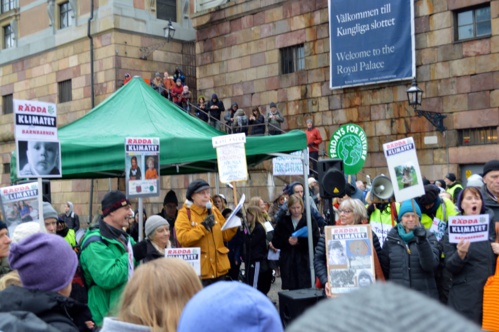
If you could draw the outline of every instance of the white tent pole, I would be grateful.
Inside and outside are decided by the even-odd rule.
[[[313,233],[311,217],[311,213],[310,196],[308,184],[309,165],[309,161],[308,148],[304,148],[302,155],[304,183],[303,185],[304,189],[304,200],[306,215],[308,231],[308,237],[309,259],[309,264],[311,280],[311,288],[315,288],[315,278],[314,261],[313,238]]]
[[[139,231],[138,240],[139,242],[143,240],[143,230],[144,226],[142,220],[143,222],[143,199],[144,198],[140,197],[138,199],[138,214],[139,216],[138,221]]]
[[[38,207],[39,217],[40,229],[43,231],[41,232],[46,232],[45,224],[44,220],[43,209],[43,181],[41,177],[39,177],[37,178],[38,184],[38,192],[39,190],[38,199]]]

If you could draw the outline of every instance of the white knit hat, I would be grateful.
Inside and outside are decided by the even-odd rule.
[[[40,222],[31,221],[29,222],[25,222],[20,224],[16,227],[14,231],[11,239],[13,243],[18,243],[23,239],[33,234],[43,232],[41,231]]]

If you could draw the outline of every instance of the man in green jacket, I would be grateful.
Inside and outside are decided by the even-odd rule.
[[[116,306],[127,282],[131,276],[135,265],[132,247],[135,242],[122,228],[128,226],[128,221],[132,214],[130,203],[121,191],[111,191],[105,195],[101,203],[102,207],[102,219],[98,222],[98,227],[87,232],[82,242],[80,260],[88,290],[88,304],[96,325],[100,327],[105,316],[109,315]]]

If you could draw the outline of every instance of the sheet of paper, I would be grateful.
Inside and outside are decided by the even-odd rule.
[[[280,253],[280,249],[277,250],[277,252],[273,252],[275,251],[271,249],[269,249],[268,254],[268,260],[277,261],[279,260]]]
[[[241,226],[241,219],[235,215],[241,210],[241,209],[245,201],[245,196],[243,193],[238,204],[234,210],[227,219],[221,230],[224,231],[224,230],[232,228]]]

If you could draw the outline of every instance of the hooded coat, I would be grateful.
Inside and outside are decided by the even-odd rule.
[[[80,303],[71,298],[69,298],[55,292],[34,290],[24,288],[16,286],[11,286],[0,293],[0,312],[9,312],[18,311],[31,312],[50,326],[54,327],[62,331],[79,331],[78,326],[83,327],[85,321],[92,319],[85,316],[86,305]]]
[[[64,221],[68,227],[68,228],[73,229],[76,233],[80,228],[80,218],[73,210],[73,203],[69,202],[68,203],[69,211],[61,216]]]

